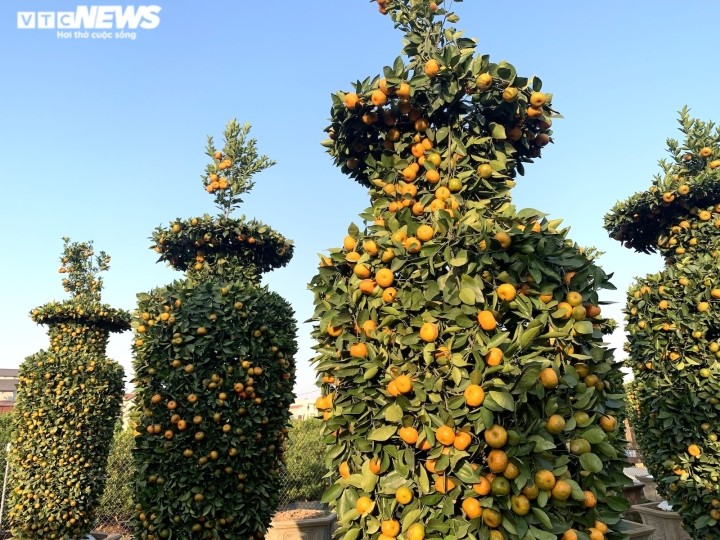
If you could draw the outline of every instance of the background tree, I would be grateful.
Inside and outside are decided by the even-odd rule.
[[[104,252],[95,255],[92,242],[72,242],[64,237],[64,250],[59,272],[65,275],[62,286],[73,296],[64,302],[51,302],[32,311],[32,320],[49,326],[50,347],[27,358],[20,367],[15,408],[13,413],[15,438],[9,457],[11,465],[9,516],[13,538],[24,539],[51,538],[84,538],[90,531],[104,487],[106,463],[113,436],[113,427],[119,414],[124,390],[122,366],[105,356],[109,334],[129,329],[129,313],[101,303],[102,280],[97,274],[109,268],[110,257]]]
[[[476,42],[446,24],[458,19],[433,1],[383,1],[378,5],[406,35],[402,54],[380,76],[359,80],[351,91],[334,94],[326,147],[342,171],[369,189],[372,205],[362,215],[363,227],[351,225],[341,247],[322,257],[319,272],[310,284],[315,296],[316,367],[323,393],[316,404],[326,422],[327,461],[334,482],[324,497],[338,512],[337,538],[399,538],[583,539],[622,538],[614,529],[626,502],[614,494],[625,481],[622,436],[616,417],[623,404],[622,374],[602,338],[613,326],[602,318],[597,289],[611,287],[606,274],[566,235],[567,231],[535,209],[515,210],[509,197],[517,174],[551,142],[551,95],[541,91],[540,79],[520,77],[513,66],[475,53]]]
[[[637,279],[628,292],[626,314],[629,349],[628,366],[632,368],[635,378],[634,392],[638,402],[638,413],[632,418],[642,454],[650,472],[658,482],[658,490],[682,516],[685,529],[695,538],[717,538],[720,533],[720,447],[717,434],[720,405],[720,278],[718,274],[718,259],[720,255],[720,147],[720,130],[711,123],[691,118],[685,107],[680,113],[680,128],[684,141],[667,139],[670,160],[660,161],[661,170],[649,189],[618,203],[606,217],[605,226],[611,236],[630,248],[646,253],[659,251],[665,260],[665,268],[660,272]]]
[[[224,147],[217,150],[211,137],[206,148],[210,161],[202,178],[206,191],[214,195],[221,214],[173,221],[168,228],[158,228],[153,234],[154,248],[172,267],[186,272],[186,278],[138,297],[138,309],[133,322],[137,402],[140,418],[134,453],[138,469],[134,489],[137,506],[136,533],[137,538],[262,538],[276,506],[293,386],[296,325],[288,302],[259,284],[261,273],[287,264],[292,255],[292,244],[263,223],[230,217],[231,210],[241,203],[241,195],[252,186],[252,176],[273,164],[268,158],[257,153],[255,140],[248,138],[250,125],[240,126],[234,119],[226,125]]]

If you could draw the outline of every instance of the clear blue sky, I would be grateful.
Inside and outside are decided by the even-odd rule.
[[[27,355],[47,346],[45,331],[26,316],[33,307],[64,296],[57,271],[63,235],[76,240],[92,239],[112,256],[112,268],[105,276],[104,300],[117,307],[133,309],[137,294],[182,276],[156,263],[147,238],[155,227],[178,217],[198,216],[215,210],[200,184],[206,134],[218,136],[229,118],[251,122],[261,150],[279,163],[261,175],[243,210],[248,215],[262,220],[294,240],[297,254],[289,266],[266,276],[271,287],[292,302],[300,323],[312,315],[312,297],[305,286],[315,272],[318,252],[340,245],[347,227],[369,203],[365,191],[334,168],[319,143],[329,114],[330,94],[391,64],[401,49],[401,34],[366,0],[320,0],[313,2],[210,0],[156,0],[162,9],[158,28],[138,31],[136,40],[58,39],[54,30],[17,30],[17,11],[72,11],[78,3],[56,0],[4,0],[0,5],[0,212],[4,229],[0,271],[0,367],[17,367]],[[621,302],[633,277],[660,269],[660,257],[636,254],[606,237],[601,218],[616,201],[648,186],[664,152],[665,138],[676,134],[676,112],[686,103],[699,118],[720,120],[717,95],[720,78],[715,62],[720,4],[714,0],[594,2],[558,1],[507,4],[468,0],[455,6],[467,36],[479,38],[479,51],[515,64],[521,75],[538,75],[565,119],[554,122],[555,142],[519,182],[514,194],[517,207],[534,207],[565,220],[575,241],[607,251],[599,262],[613,277],[619,291],[605,293],[603,300]],[[309,325],[299,325],[298,394],[315,394]],[[112,339],[109,353],[131,371],[130,333]],[[620,303],[604,312],[621,319]],[[619,332],[611,341],[620,349],[623,339]]]

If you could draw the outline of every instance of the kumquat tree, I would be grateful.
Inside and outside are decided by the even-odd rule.
[[[334,94],[326,147],[341,171],[369,189],[372,206],[362,213],[363,227],[351,225],[341,247],[321,257],[319,272],[310,283],[315,299],[316,368],[323,393],[316,404],[326,422],[327,461],[334,482],[323,498],[338,511],[337,538],[390,539],[620,539],[615,527],[628,503],[616,494],[625,480],[622,433],[616,417],[623,405],[622,374],[602,338],[615,324],[602,317],[597,290],[613,287],[589,254],[566,237],[567,231],[535,209],[515,210],[509,197],[517,175],[551,142],[552,96],[542,91],[540,79],[518,76],[513,65],[476,54],[476,41],[447,25],[458,17],[428,0],[384,0],[378,5],[406,35],[402,54],[378,76],[358,81],[352,90]]]
[[[96,255],[91,242],[72,242],[64,237],[64,250],[59,271],[66,276],[63,280],[64,289],[73,296],[64,302],[51,302],[33,310],[31,316],[36,323],[49,325],[50,347],[27,358],[20,367],[14,415],[14,441],[9,457],[11,468],[9,509],[8,513],[13,539],[57,538],[85,538],[94,524],[96,511],[104,489],[106,464],[124,392],[123,369],[118,363],[106,357],[106,348],[110,332],[121,332],[130,329],[130,314],[101,303],[102,280],[97,273],[109,269],[110,258],[104,251]]]
[[[262,538],[278,503],[279,475],[283,466],[290,403],[293,399],[296,324],[289,303],[260,284],[261,273],[288,264],[294,250],[291,243],[260,221],[230,218],[231,211],[241,203],[241,195],[253,186],[252,176],[274,164],[265,156],[258,156],[255,139],[248,138],[250,126],[231,121],[226,127],[224,148],[217,149],[209,137],[207,151],[210,161],[202,178],[206,191],[214,196],[221,215],[174,220],[168,228],[159,227],[153,234],[154,247],[161,260],[186,273],[186,278],[139,296],[138,309],[133,320],[137,405],[141,417],[134,451],[138,472],[134,487],[136,503],[136,537],[149,540],[160,538]]]
[[[638,412],[633,419],[639,445],[650,472],[658,482],[658,490],[683,517],[684,528],[697,540],[720,537],[720,444],[717,439],[720,413],[720,275],[717,268],[720,251],[720,130],[711,123],[693,119],[686,108],[680,112],[680,127],[684,141],[667,140],[670,159],[661,161],[661,170],[648,191],[636,194],[615,206],[606,217],[606,228],[612,237],[640,252],[661,252],[666,266],[661,272],[637,279],[628,292],[626,312],[627,330],[630,347],[628,365],[634,372]]]

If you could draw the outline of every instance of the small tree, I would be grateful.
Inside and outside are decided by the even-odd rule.
[[[295,337],[296,327],[290,305],[278,295],[259,285],[261,273],[286,265],[292,255],[292,244],[263,223],[230,218],[230,212],[241,203],[241,195],[252,187],[252,176],[273,164],[266,156],[258,156],[255,140],[248,138],[250,126],[231,121],[226,127],[224,148],[217,150],[211,137],[206,148],[210,161],[202,178],[204,187],[215,198],[221,214],[174,221],[169,228],[159,228],[153,233],[154,246],[163,261],[186,273],[186,278],[139,296],[138,309],[133,322],[137,405],[141,416],[134,453],[138,472],[134,486],[137,507],[136,532],[137,538],[262,538],[277,504],[290,405],[293,400]]]
[[[720,449],[717,426],[720,416],[720,279],[718,271],[720,251],[720,130],[714,124],[693,119],[685,107],[680,113],[680,128],[684,141],[667,140],[671,160],[660,161],[661,173],[656,175],[651,188],[617,204],[606,217],[606,227],[611,236],[626,246],[645,253],[659,251],[665,259],[664,271],[637,279],[628,292],[626,314],[629,349],[628,366],[632,368],[636,380],[632,389],[637,401],[636,413],[631,417],[642,453],[649,470],[658,482],[658,491],[669,500],[682,516],[685,529],[695,538],[717,538],[720,534]]]
[[[518,76],[512,65],[475,54],[476,42],[446,24],[458,18],[431,1],[384,0],[378,4],[406,34],[403,53],[377,77],[359,80],[351,91],[334,94],[327,147],[341,170],[369,189],[372,206],[362,213],[364,227],[351,226],[341,248],[329,251],[311,285],[315,295],[316,368],[323,394],[316,402],[326,422],[327,464],[334,482],[323,498],[338,511],[338,538],[388,539],[457,538],[554,540],[620,538],[614,527],[627,503],[615,494],[623,483],[622,433],[616,420],[623,400],[622,375],[602,337],[614,326],[601,316],[598,289],[611,287],[605,272],[551,220],[535,209],[515,210],[509,196],[517,175],[551,140],[551,95],[541,91],[541,81]]]
[[[96,256],[91,242],[76,243],[64,237],[64,251],[59,272],[66,276],[63,280],[64,289],[73,296],[65,302],[52,302],[32,311],[32,320],[49,326],[50,348],[28,357],[20,367],[14,416],[15,440],[9,456],[11,467],[9,514],[13,537],[19,539],[56,538],[83,538],[90,531],[104,486],[106,463],[113,435],[113,427],[119,414],[124,387],[122,366],[104,356],[109,334],[129,329],[129,314],[101,303],[102,280],[97,274],[109,268],[110,257],[102,251]]]

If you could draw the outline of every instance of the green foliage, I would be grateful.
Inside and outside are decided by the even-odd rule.
[[[138,297],[138,310],[133,321],[137,406],[140,419],[133,453],[137,466],[134,494],[136,503],[135,528],[137,538],[237,538],[263,534],[277,505],[279,486],[294,381],[295,323],[289,303],[259,284],[259,271],[287,263],[292,252],[290,243],[266,227],[221,215],[214,220],[206,216],[183,223],[173,222],[168,230],[155,231],[156,246],[176,268],[187,269],[187,277]],[[225,141],[241,171],[252,171],[255,161],[254,145],[235,147],[233,141]],[[245,234],[252,234],[254,240],[239,244]],[[235,133],[232,122],[225,135]]]
[[[52,303],[33,311],[34,319],[48,321],[51,347],[27,358],[20,367],[17,399],[13,415],[15,439],[10,455],[12,488],[8,514],[14,539],[33,539],[41,537],[80,538],[90,531],[104,486],[106,462],[124,390],[123,371],[120,365],[104,356],[110,331],[120,331],[128,328],[129,314],[100,304],[101,281],[96,277],[97,271],[108,269],[109,257],[101,252],[96,266],[91,242],[71,243],[66,239],[60,272],[71,274],[64,284],[74,297],[62,304]]]
[[[475,44],[441,22],[456,18],[441,9],[433,13],[426,2],[384,2],[393,19],[406,33],[407,65],[401,57],[379,77],[363,79],[352,92],[333,95],[331,138],[324,143],[342,171],[370,189],[372,205],[362,215],[364,226],[350,225],[342,248],[329,250],[310,286],[315,298],[315,364],[323,394],[317,404],[325,420],[326,463],[334,482],[323,498],[338,512],[338,538],[376,538],[383,525],[396,519],[404,533],[419,538],[488,538],[492,531],[509,539],[531,538],[553,540],[572,527],[585,539],[597,520],[609,524],[611,539],[626,503],[616,495],[625,481],[622,432],[615,420],[623,405],[622,374],[602,338],[615,324],[601,316],[598,290],[612,287],[607,274],[558,225],[536,209],[515,210],[509,199],[516,175],[550,141],[551,95],[542,93],[540,79],[519,77],[512,65],[475,55]],[[535,474],[544,470],[571,494],[532,490]],[[474,498],[484,510],[484,519],[467,515],[463,502]],[[414,494],[408,503],[399,503],[394,494],[403,485]],[[551,415],[563,417],[564,429],[546,427]],[[480,404],[466,396],[482,387]],[[494,488],[488,494],[482,482],[495,477]],[[455,444],[452,439],[469,435],[469,442]],[[373,501],[369,509],[362,507],[363,496]]]
[[[0,414],[0,474],[4,475],[5,473],[7,458],[7,444],[12,442],[13,418],[13,412]]]
[[[651,201],[669,192],[666,203],[641,206],[619,203],[606,220],[610,234],[615,233],[617,223],[645,223],[644,236],[634,227],[625,227],[622,240],[637,249],[639,241],[661,252],[667,262],[664,271],[637,279],[628,292],[626,314],[629,349],[628,365],[634,372],[633,392],[636,403],[630,419],[649,470],[658,482],[658,489],[683,517],[684,528],[695,538],[716,538],[720,532],[720,477],[720,446],[716,432],[720,411],[719,333],[720,285],[716,261],[720,253],[720,194],[717,174],[720,133],[712,124],[691,119],[684,108],[680,120],[684,142],[668,141],[672,162],[661,161],[663,174],[656,177],[651,193],[632,196],[631,201]],[[638,212],[636,218],[626,212]]]
[[[326,476],[327,470],[324,464],[325,447],[322,441],[322,435],[323,423],[318,419],[293,420],[288,437],[288,449],[286,453],[286,478],[283,485],[282,496],[286,502],[307,501],[315,501],[320,499],[327,486]]]

